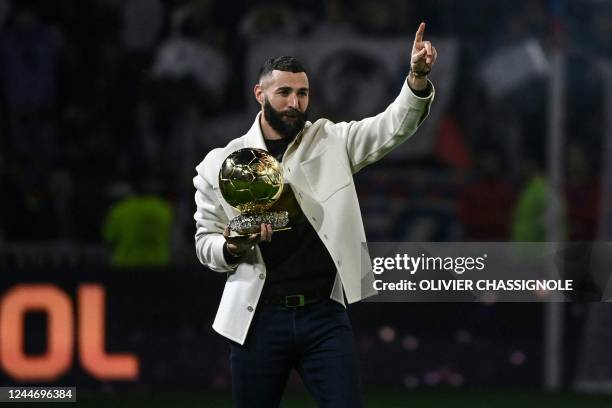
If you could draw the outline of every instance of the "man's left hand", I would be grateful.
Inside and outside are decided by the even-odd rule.
[[[424,90],[427,86],[427,75],[431,70],[437,58],[437,52],[434,46],[428,41],[424,41],[423,38],[426,24],[422,21],[416,33],[411,54],[411,69],[409,77],[409,83],[411,87],[416,90]]]

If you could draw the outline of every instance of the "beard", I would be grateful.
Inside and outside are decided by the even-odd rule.
[[[264,102],[264,117],[271,127],[280,134],[282,138],[290,141],[294,139],[300,131],[304,128],[307,118],[307,111],[302,113],[298,110],[292,108],[285,112],[281,112],[274,109],[266,98]],[[285,118],[296,118],[291,121],[287,121]]]

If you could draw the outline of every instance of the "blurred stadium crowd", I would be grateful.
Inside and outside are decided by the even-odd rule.
[[[425,156],[397,162],[381,162],[357,177],[369,236],[376,240],[474,240],[545,239],[536,225],[547,200],[546,181],[541,176],[546,162],[548,81],[537,75],[497,97],[492,97],[482,69],[486,59],[500,49],[534,39],[547,54],[557,44],[567,50],[565,131],[567,135],[565,197],[569,239],[593,239],[598,215],[604,97],[597,62],[612,57],[612,8],[604,1],[567,1],[561,17],[555,20],[549,2],[524,0],[508,2],[439,0],[424,2],[359,0],[234,1],[194,0],[55,0],[51,1],[1,0],[0,5],[0,215],[0,241],[9,244],[35,242],[102,243],[108,212],[117,201],[133,192],[153,193],[172,209],[171,236],[173,257],[193,261],[192,240],[193,188],[191,184],[195,165],[215,143],[207,139],[208,124],[231,112],[254,112],[255,106],[245,91],[253,80],[245,67],[249,47],[262,40],[352,37],[411,37],[419,21],[426,21],[429,37],[456,39],[460,48],[453,89],[438,90],[453,95],[436,127],[434,148]],[[560,45],[555,42],[555,26],[565,32]]]

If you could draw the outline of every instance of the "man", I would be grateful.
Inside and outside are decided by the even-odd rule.
[[[370,283],[373,275],[371,271],[362,276],[361,245],[365,237],[352,174],[379,159],[412,135],[428,113],[435,92],[427,76],[437,57],[436,49],[423,38],[425,24],[421,23],[415,37],[411,55],[411,70],[398,97],[382,114],[359,121],[335,123],[322,118],[314,123],[306,121],[309,98],[309,80],[300,63],[294,57],[281,57],[268,60],[262,68],[253,92],[262,109],[247,134],[230,142],[225,148],[212,150],[198,166],[194,184],[196,188],[196,251],[200,261],[214,271],[227,273],[227,280],[213,328],[231,341],[231,363],[234,404],[239,407],[278,407],[291,369],[296,368],[308,389],[321,407],[362,407],[362,399],[354,339],[344,304],[344,296],[350,304],[376,293]],[[224,159],[232,152],[245,147],[266,149],[282,163],[285,180],[285,191],[273,208],[289,211],[291,230],[273,234],[270,225],[261,225],[261,232],[245,238],[232,237],[226,225],[237,213],[222,197],[218,184],[218,173]]]

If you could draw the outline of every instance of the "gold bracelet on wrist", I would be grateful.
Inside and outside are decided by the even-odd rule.
[[[422,78],[427,76],[431,71],[431,69],[429,69],[425,71],[416,71],[412,69],[411,68],[410,73],[416,78]]]

